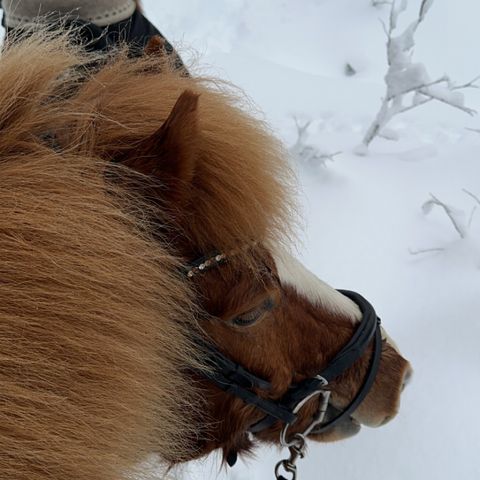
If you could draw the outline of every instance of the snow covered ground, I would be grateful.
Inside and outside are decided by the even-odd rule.
[[[144,0],[147,12],[164,34],[191,58],[190,46],[201,54],[197,71],[212,72],[239,85],[250,96],[288,146],[298,139],[293,116],[300,122],[311,121],[306,142],[320,154],[342,152],[324,165],[318,158],[296,163],[301,184],[306,226],[299,255],[314,272],[334,286],[359,290],[375,305],[389,331],[415,368],[414,381],[404,393],[401,413],[395,421],[377,430],[364,428],[357,437],[338,444],[311,445],[308,456],[299,465],[300,480],[405,480],[409,479],[472,480],[480,478],[480,412],[480,210],[470,216],[477,202],[461,189],[465,189],[480,197],[480,133],[468,129],[480,129],[480,120],[441,104],[423,106],[395,119],[390,126],[398,135],[398,141],[374,140],[367,158],[354,155],[353,151],[378,110],[384,89],[383,78],[386,70],[385,37],[380,20],[388,19],[388,7],[372,7],[369,0],[256,0]],[[480,3],[476,0],[436,0],[416,38],[415,59],[424,63],[434,79],[446,72],[461,84],[480,74]],[[178,476],[183,479],[208,479],[255,480],[273,478],[273,466],[280,458],[277,450],[261,448],[253,458],[229,471],[219,471],[218,457],[190,464]],[[455,215],[468,232],[462,240],[443,211],[436,207],[426,216],[421,208],[431,193],[458,210]],[[480,111],[480,91],[465,91],[467,105]],[[419,0],[410,0],[408,12],[402,16],[402,25],[413,19],[418,10]],[[344,75],[347,62],[358,72],[353,76]],[[443,249],[415,255],[409,252],[423,249]]]

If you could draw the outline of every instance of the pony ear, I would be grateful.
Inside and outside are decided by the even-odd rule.
[[[161,191],[161,195],[166,201],[182,202],[187,198],[194,175],[197,154],[198,150],[197,146],[199,137],[198,124],[198,101],[199,95],[189,90],[185,90],[177,100],[168,117],[159,129],[130,149],[121,153],[115,160],[139,172],[159,179],[164,187]]]
[[[144,49],[144,54],[152,56],[156,56],[161,57],[166,54],[165,46],[166,44],[166,40],[159,35],[153,35],[149,40]]]

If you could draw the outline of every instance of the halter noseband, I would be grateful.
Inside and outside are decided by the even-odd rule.
[[[358,293],[346,290],[338,291],[357,304],[362,314],[362,319],[351,339],[330,361],[326,367],[313,377],[305,379],[299,383],[290,385],[285,395],[276,401],[262,398],[252,390],[257,389],[267,391],[271,389],[270,382],[252,373],[220,352],[215,345],[204,339],[199,341],[200,345],[208,355],[210,370],[202,373],[205,377],[221,389],[241,399],[248,404],[253,405],[267,415],[250,427],[249,431],[254,434],[266,430],[279,420],[284,423],[281,435],[281,444],[289,448],[291,453],[291,458],[277,463],[276,474],[278,479],[284,478],[279,472],[280,467],[295,477],[295,462],[298,456],[302,456],[306,437],[312,432],[316,434],[324,432],[332,428],[341,421],[352,414],[365,398],[373,384],[379,367],[382,345],[380,320],[371,304]],[[354,364],[365,352],[373,340],[373,352],[365,379],[355,397],[343,411],[332,419],[325,421],[330,393],[326,388],[332,380],[336,379]],[[311,399],[318,396],[320,400],[318,409],[308,427],[302,432],[289,436],[289,429],[298,419],[303,406]],[[215,254],[192,262],[187,270],[187,276],[191,278],[202,272],[227,261],[229,254]],[[232,465],[236,460],[235,453],[227,462]]]

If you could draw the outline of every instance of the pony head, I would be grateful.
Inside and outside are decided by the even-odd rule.
[[[73,100],[86,114],[70,131],[69,145],[86,145],[103,158],[118,162],[157,180],[159,186],[143,188],[143,195],[156,200],[168,217],[166,223],[158,225],[158,231],[167,236],[172,251],[186,265],[185,274],[200,309],[199,320],[204,336],[225,356],[270,386],[251,385],[250,392],[264,400],[278,401],[287,395],[291,387],[319,373],[353,336],[358,328],[361,315],[358,305],[308,272],[288,251],[295,211],[291,193],[294,189],[284,150],[262,121],[244,112],[231,90],[212,80],[189,76],[173,71],[159,57],[136,60],[117,57],[82,85]],[[254,427],[266,416],[260,408],[219,389],[213,382],[196,376],[207,402],[199,422],[210,427],[207,435],[198,438],[192,458],[222,448],[225,458],[251,449],[255,441],[278,442],[283,424],[277,420],[259,431]],[[395,416],[399,407],[400,394],[411,372],[410,366],[384,332],[381,348],[381,360],[373,386],[358,408],[329,430],[313,429],[309,437],[319,441],[337,440],[357,433],[361,425],[380,426]],[[361,387],[369,370],[373,348],[371,344],[355,363],[329,385],[331,396],[325,416],[327,421],[348,407]],[[319,408],[319,399],[315,397],[305,403],[290,431],[292,435],[304,431]],[[203,259],[192,267],[191,262],[199,258]]]
[[[0,367],[1,391],[0,471],[5,478],[45,480],[75,479],[101,480],[129,478],[135,465],[153,451],[173,463],[222,449],[226,458],[251,449],[256,441],[278,442],[283,424],[277,420],[257,430],[266,417],[262,409],[219,388],[199,359],[206,341],[244,370],[253,384],[244,388],[256,399],[279,403],[293,387],[320,373],[355,334],[361,317],[357,304],[319,280],[294,259],[288,248],[295,219],[291,175],[281,146],[262,122],[243,111],[230,91],[217,82],[173,72],[161,58],[130,59],[121,53],[110,58],[83,56],[64,39],[38,34],[7,50],[0,61],[0,155]],[[356,433],[361,425],[380,426],[395,416],[410,367],[385,334],[378,371],[369,393],[355,411],[329,430],[311,429],[310,438],[322,441],[336,440]],[[350,368],[330,381],[325,421],[347,408],[365,380],[374,348],[370,345]],[[308,398],[288,431],[292,435],[305,430],[319,410],[319,397]],[[202,262],[192,266],[192,260],[202,257]]]

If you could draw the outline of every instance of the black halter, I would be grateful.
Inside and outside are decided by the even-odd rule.
[[[354,364],[364,353],[369,344],[374,340],[374,351],[366,377],[362,386],[354,399],[344,411],[336,417],[323,424],[320,428],[316,428],[317,433],[331,428],[341,420],[351,414],[362,402],[372,385],[379,365],[381,350],[381,342],[380,321],[370,303],[356,292],[340,290],[340,292],[355,302],[359,307],[362,313],[362,320],[352,338],[319,374],[290,387],[284,397],[278,400],[269,400],[261,398],[251,390],[258,389],[267,391],[272,387],[269,382],[244,369],[241,365],[231,360],[218,350],[212,343],[202,342],[202,348],[208,353],[211,370],[204,375],[223,390],[262,410],[267,416],[249,428],[252,433],[257,433],[268,428],[278,420],[291,425],[297,420],[298,414],[294,413],[295,408],[306,398],[319,391],[324,389],[332,380],[338,377]]]
[[[219,388],[241,399],[248,404],[253,405],[266,414],[262,419],[250,427],[249,431],[255,434],[263,431],[272,426],[277,420],[285,424],[280,441],[289,448],[295,442],[290,442],[287,434],[289,427],[295,423],[303,406],[312,398],[318,396],[322,398],[317,412],[307,430],[299,434],[303,438],[314,430],[316,435],[333,427],[346,417],[350,416],[365,398],[374,382],[380,361],[382,345],[380,322],[372,305],[358,293],[346,290],[338,290],[357,304],[362,314],[362,319],[351,339],[330,361],[327,366],[316,375],[290,387],[284,396],[277,400],[271,400],[260,397],[254,390],[269,391],[272,385],[266,380],[250,372],[221,353],[216,346],[206,340],[201,341],[201,347],[206,351],[211,369],[203,374]],[[352,401],[342,412],[332,419],[324,421],[330,391],[326,388],[330,382],[341,375],[355,363],[365,352],[373,340],[373,352],[364,382]],[[206,260],[204,258],[192,263],[187,272],[190,277],[226,260],[226,255],[215,255]],[[235,463],[235,454],[229,463]]]
[[[338,416],[315,427],[315,433],[321,433],[331,428],[345,418],[352,414],[365,398],[374,382],[380,361],[382,341],[380,327],[380,320],[377,316],[373,307],[366,299],[356,292],[344,290],[338,291],[348,297],[358,305],[362,314],[362,319],[356,331],[350,340],[319,374],[314,377],[305,380],[298,384],[291,386],[284,397],[274,403],[292,412],[306,399],[325,389],[330,382],[341,375],[357,361],[365,352],[369,344],[374,340],[374,350],[367,374],[361,387],[352,401]],[[257,433],[270,427],[277,420],[282,420],[279,416],[268,415],[250,428],[251,433]]]

